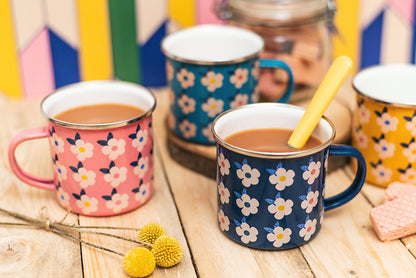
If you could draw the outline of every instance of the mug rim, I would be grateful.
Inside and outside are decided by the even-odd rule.
[[[204,24],[190,27],[175,32],[170,34],[163,39],[161,43],[161,49],[167,58],[180,62],[197,65],[225,65],[238,63],[250,60],[254,58],[258,57],[265,47],[264,40],[257,34],[251,31],[242,28],[231,26],[215,24]],[[249,34],[254,37],[258,38],[262,43],[262,47],[256,51],[254,53],[237,58],[228,60],[210,61],[199,60],[188,58],[181,57],[172,53],[166,49],[166,41],[171,40],[175,36],[198,29],[203,29],[205,28],[233,29]]]
[[[302,107],[290,104],[282,103],[256,103],[252,104],[248,104],[233,108],[222,113],[215,118],[212,125],[211,130],[217,143],[225,147],[230,150],[243,155],[247,155],[253,157],[269,159],[282,159],[303,157],[309,155],[316,153],[325,149],[333,142],[336,133],[335,126],[324,114],[320,119],[325,121],[331,128],[331,134],[328,139],[318,146],[310,149],[303,150],[291,152],[267,152],[255,151],[238,147],[226,142],[223,138],[221,138],[215,130],[215,126],[219,119],[228,114],[238,110],[245,109],[258,106],[266,106],[287,107],[291,109],[295,109],[304,111],[307,109]]]
[[[86,130],[95,130],[116,128],[126,126],[139,121],[147,117],[152,114],[156,107],[157,100],[153,92],[141,85],[125,81],[115,80],[94,80],[92,81],[83,81],[70,84],[59,88],[42,99],[40,106],[41,113],[44,118],[50,122],[57,125],[62,127],[75,129]],[[50,115],[44,111],[44,105],[46,101],[53,97],[57,94],[63,91],[69,90],[80,86],[91,85],[95,86],[96,85],[105,86],[105,84],[122,84],[133,87],[137,87],[134,89],[139,89],[149,94],[153,101],[153,104],[142,114],[138,116],[133,118],[115,122],[96,124],[85,124],[73,123],[59,120]]]

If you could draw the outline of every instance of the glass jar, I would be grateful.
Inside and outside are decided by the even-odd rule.
[[[301,100],[311,96],[319,85],[331,64],[332,54],[331,32],[334,28],[332,19],[335,12],[335,5],[333,0],[230,0],[219,2],[216,9],[217,16],[228,24],[237,26],[251,30],[262,36],[265,42],[265,48],[260,58],[276,58],[284,61],[291,67],[295,82],[295,90],[290,101]],[[284,92],[286,88],[287,76],[283,71],[274,69],[262,69],[259,81],[259,90],[264,100],[271,100],[279,98]]]

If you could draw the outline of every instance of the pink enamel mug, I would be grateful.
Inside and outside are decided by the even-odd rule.
[[[139,85],[120,81],[88,81],[69,85],[60,89],[44,98],[40,105],[42,115],[47,121],[47,126],[22,131],[15,136],[10,143],[8,153],[9,161],[11,168],[17,177],[27,184],[41,188],[55,191],[58,203],[66,209],[78,214],[94,216],[110,216],[124,213],[136,209],[148,201],[153,193],[153,154],[152,113],[156,106],[156,100],[153,94],[147,89]],[[106,103],[124,104],[137,107],[146,112],[139,116],[121,121],[102,124],[80,124],[62,121],[54,117],[62,112],[76,107]],[[25,141],[48,137],[49,138],[54,174],[52,179],[33,176],[20,167],[16,160],[15,151],[19,144]]]

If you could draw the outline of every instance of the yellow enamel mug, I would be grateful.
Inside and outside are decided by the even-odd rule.
[[[386,188],[392,182],[397,181],[416,184],[416,66],[408,64],[388,64],[370,67],[359,72],[353,79],[353,85],[357,98],[357,103],[354,114],[352,136],[352,145],[359,149],[365,158],[368,170],[366,181]]]

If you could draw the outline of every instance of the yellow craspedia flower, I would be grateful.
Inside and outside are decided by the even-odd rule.
[[[160,224],[156,223],[148,223],[141,228],[139,232],[138,238],[139,240],[147,243],[152,244],[154,243],[156,239],[163,235],[167,235],[165,230]]]
[[[126,272],[130,275],[134,277],[145,277],[151,274],[156,266],[155,259],[154,255],[147,249],[143,247],[137,247],[130,250],[125,256],[123,261],[123,265]]]
[[[181,246],[178,240],[171,236],[166,235],[162,235],[156,240],[153,245],[152,252],[154,254],[157,265],[163,267],[169,267],[173,266],[178,263],[182,259],[183,253]]]

